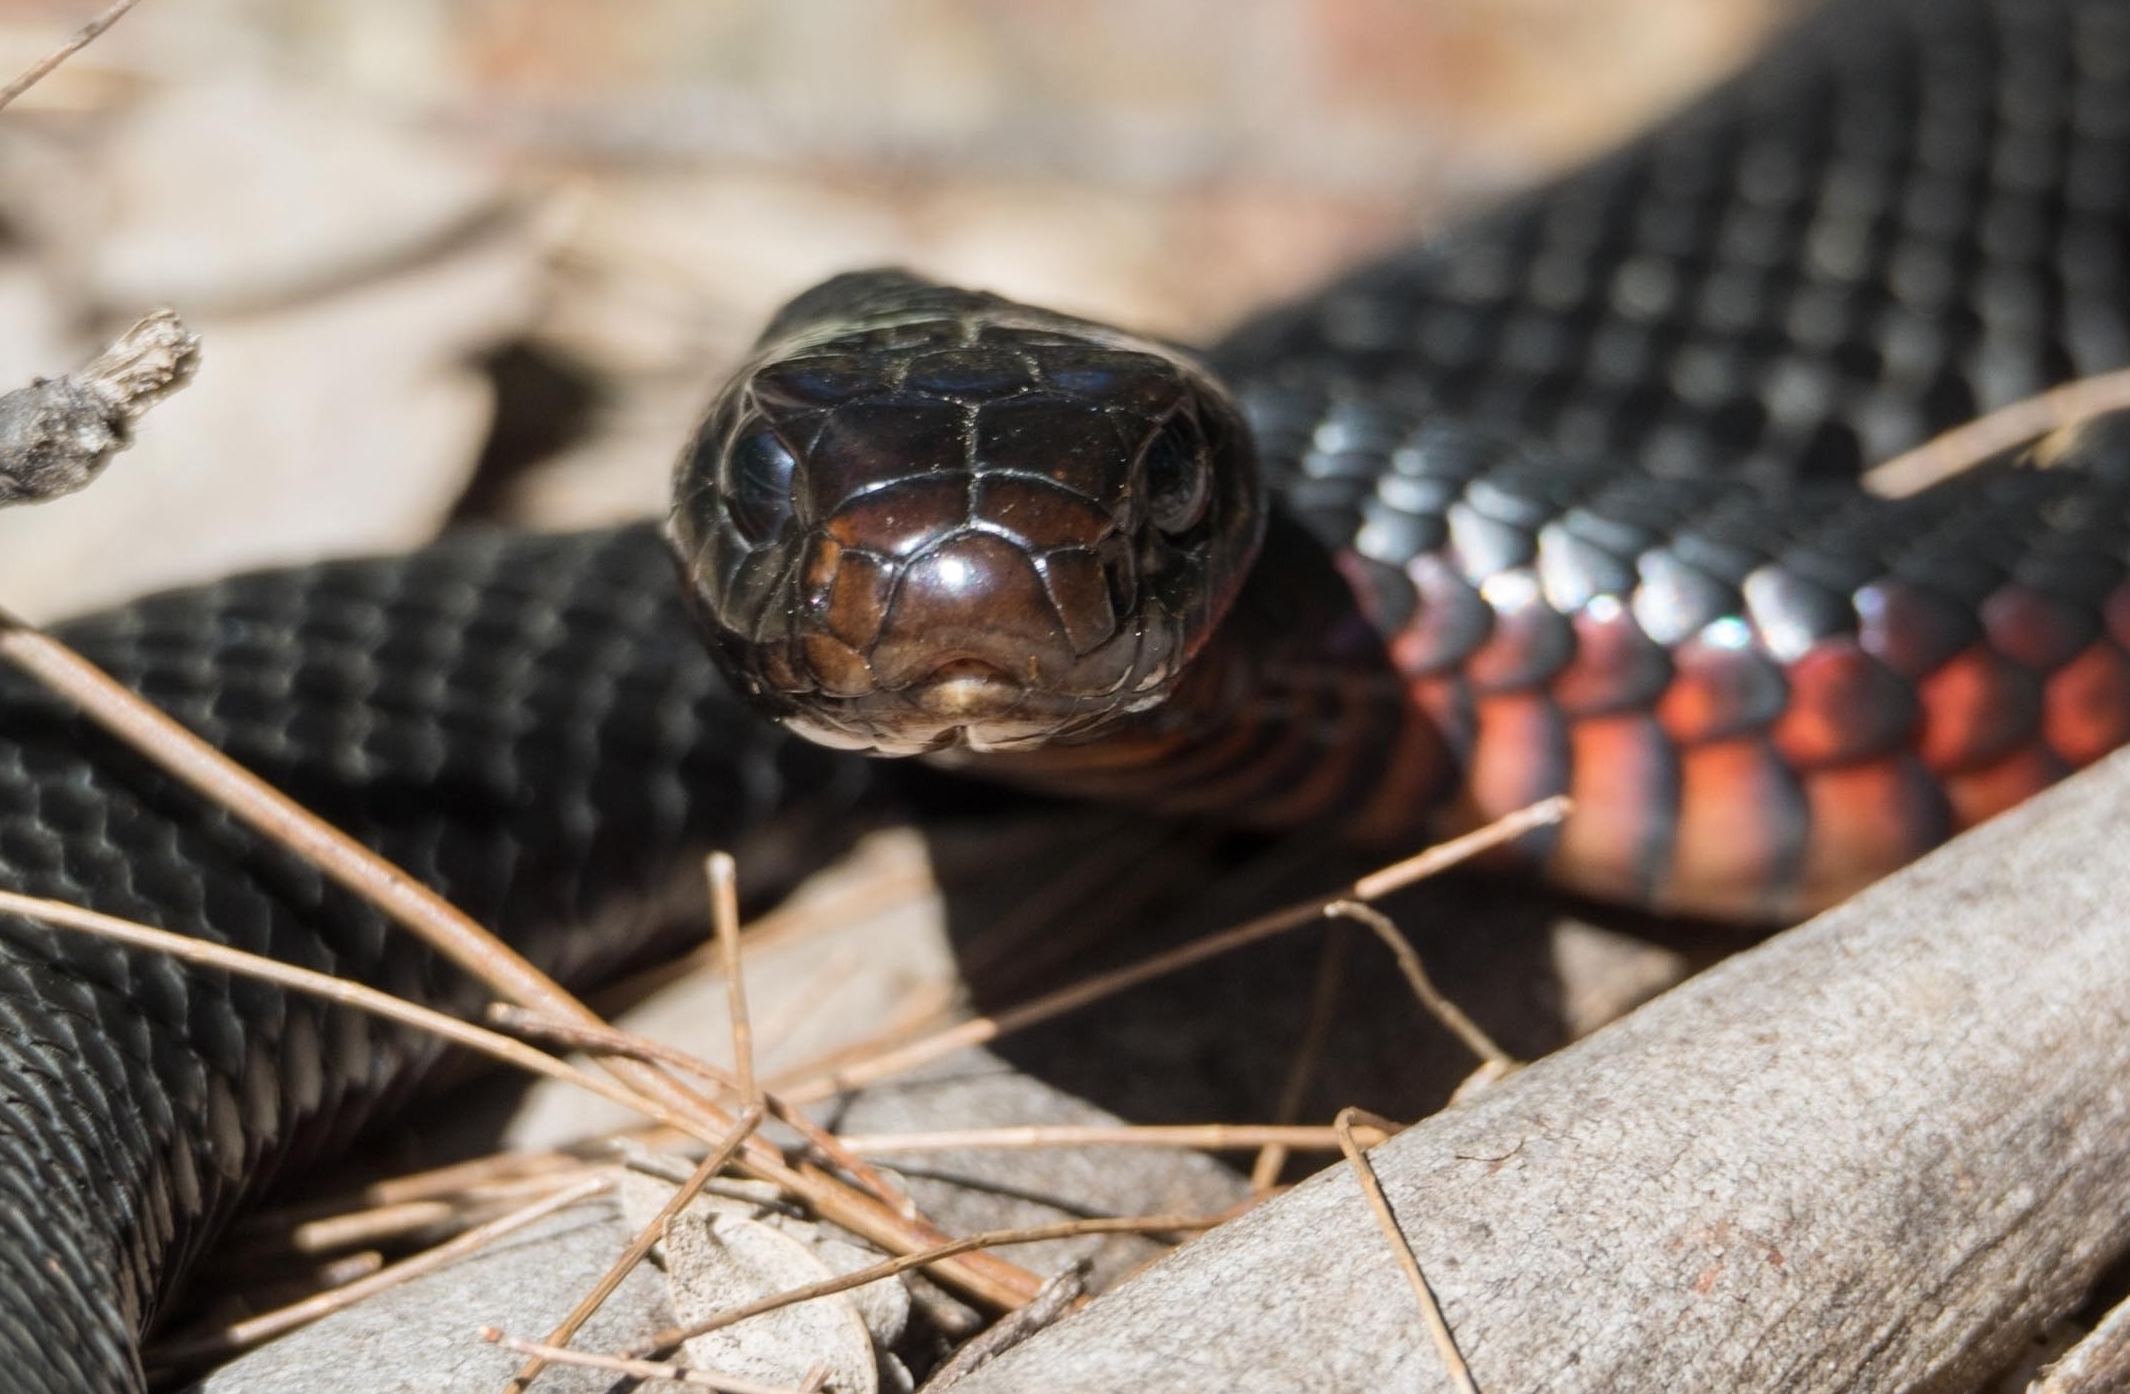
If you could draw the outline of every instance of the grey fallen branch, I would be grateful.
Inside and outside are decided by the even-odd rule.
[[[133,423],[151,407],[190,380],[199,362],[199,339],[167,308],[138,321],[81,370],[0,395],[0,505],[45,501],[78,490],[93,480],[114,455],[131,444]]]
[[[942,1394],[984,1365],[1057,1322],[1085,1294],[1087,1266],[1083,1259],[1050,1278],[1028,1304],[1011,1312],[967,1342],[933,1372],[916,1394]]]
[[[2117,1394],[2130,1386],[2130,1301],[2114,1307],[2095,1329],[2043,1372],[2042,1378],[2030,1385],[2027,1394]]]
[[[1810,1394],[1869,1390],[1966,1391],[2005,1366],[2045,1322],[2073,1308],[2130,1236],[2130,873],[2130,757],[2118,756],[1947,848],[1853,902],[1713,969],[1606,1029],[1373,1149],[1369,1156],[1482,1391],[1623,1394],[1694,1388]],[[956,1385],[956,1394],[1080,1391],[1443,1390],[1447,1384],[1412,1297],[1347,1172],[1334,1169],[1218,1230]]]

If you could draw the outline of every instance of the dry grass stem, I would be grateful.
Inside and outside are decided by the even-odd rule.
[[[514,1034],[597,1055],[609,1055],[664,1065],[696,1077],[723,1091],[738,1092],[738,1079],[733,1073],[705,1059],[655,1039],[605,1024],[593,1025],[555,1019],[533,1010],[504,1003],[491,1003],[485,1014],[492,1025]]]
[[[350,1306],[388,1288],[437,1270],[479,1250],[498,1239],[614,1187],[617,1174],[609,1172],[585,1178],[546,1198],[470,1230],[445,1243],[358,1280],[275,1311],[237,1322],[209,1333],[159,1346],[153,1353],[155,1359],[181,1366],[226,1356]]]
[[[317,1284],[323,1287],[339,1287],[381,1271],[385,1264],[384,1255],[378,1250],[366,1250],[340,1256],[320,1266],[316,1272]]]
[[[1247,1150],[1276,1146],[1292,1149],[1332,1151],[1340,1147],[1336,1132],[1329,1126],[1215,1123],[1190,1125],[1032,1125],[886,1134],[844,1136],[839,1140],[850,1151],[877,1156],[960,1150],[1027,1150],[1067,1147],[1152,1147],[1215,1151]],[[1396,1125],[1369,1126],[1371,1146],[1398,1131]]]
[[[356,1246],[398,1239],[454,1223],[465,1213],[463,1206],[442,1200],[420,1200],[361,1210],[297,1224],[286,1233],[287,1247],[294,1253],[314,1255],[336,1253]],[[543,1188],[552,1192],[555,1184]]]
[[[793,898],[766,911],[749,926],[747,939],[756,949],[790,936],[810,937],[865,917],[935,901],[939,892],[923,840],[912,828],[879,830],[862,837],[843,861],[863,871],[847,880],[833,877],[831,886]],[[713,942],[699,947],[675,962],[689,971],[715,963],[719,949]]]
[[[1167,849],[1157,840],[1151,847],[1143,830],[1126,824],[1100,831],[1090,844],[1067,850],[1062,870],[1043,876],[1002,913],[984,925],[957,949],[956,959],[964,978],[982,979],[1001,962],[1017,955],[1030,940],[1066,916],[1075,906],[1127,873],[1133,860],[1151,855],[1167,862]]]
[[[1573,812],[1573,802],[1567,795],[1555,795],[1511,812],[1489,824],[1433,846],[1356,880],[1344,895],[1325,896],[1316,904],[1327,905],[1339,900],[1374,901],[1436,875],[1479,854],[1507,844],[1533,830],[1561,822]]]
[[[1475,1384],[1436,1299],[1375,1175],[1351,1129],[1359,1111],[1345,1108],[1333,1124],[1340,1136],[1340,1145],[1360,1187],[1414,1293],[1425,1322],[1454,1387],[1462,1394],[1479,1394]]]
[[[756,1054],[773,1054],[793,1031],[807,1022],[815,1010],[855,979],[866,966],[865,956],[846,945],[826,954],[811,969],[807,976],[791,993],[788,1000],[755,1027]]]
[[[566,1348],[585,1322],[597,1312],[664,1234],[667,1222],[680,1213],[725,1166],[765,1117],[766,1107],[759,1101],[750,1104],[736,1121],[733,1129],[701,1162],[595,1284],[541,1343],[545,1350]],[[549,1362],[548,1356],[535,1354],[516,1372],[504,1394],[518,1394],[534,1381]]]
[[[1341,1110],[1341,1114],[1347,1121],[1347,1129],[1358,1138],[1360,1129],[1370,1130],[1379,1135],[1375,1140],[1362,1142],[1363,1147],[1371,1148],[1405,1130],[1407,1125],[1387,1118],[1364,1108],[1350,1105]],[[1336,1119],[1333,1126],[1337,1130],[1338,1125]]]
[[[215,1247],[209,1261],[217,1268],[239,1274],[249,1265],[271,1263],[292,1257],[313,1259],[369,1245],[436,1241],[501,1213],[557,1191],[597,1168],[589,1162],[579,1162],[569,1171],[484,1186],[439,1197],[372,1206],[342,1202],[338,1208],[319,1205],[251,1215],[240,1221],[229,1240]]]
[[[575,1176],[587,1168],[587,1158],[568,1151],[498,1153],[372,1182],[347,1195],[306,1206],[298,1214],[302,1217],[335,1215],[359,1209],[400,1204],[411,1201],[483,1194],[486,1188],[515,1186],[547,1178]]]
[[[956,957],[962,979],[995,995],[1010,993],[1017,983],[1056,979],[1059,966],[1078,953],[1109,924],[1134,915],[1175,886],[1177,865],[1188,863],[1213,842],[1211,830],[1180,831],[1149,837],[1147,828],[1126,824],[1116,835],[1101,842],[1046,878],[958,950]],[[1099,906],[1099,914],[1086,913],[1088,906]]]
[[[368,1184],[354,1191],[294,1205],[249,1213],[238,1220],[228,1241],[216,1248],[213,1260],[239,1264],[280,1254],[330,1251],[335,1226],[345,1225],[343,1236],[372,1226],[389,1227],[390,1221],[365,1219],[371,1215],[415,1215],[414,1205],[438,1205],[455,1217],[520,1204],[570,1183],[602,1164],[587,1156],[564,1152],[500,1153]],[[661,1124],[628,1131],[617,1136],[662,1138],[668,1148],[695,1140]]]
[[[1956,475],[2004,451],[2108,411],[2130,407],[2130,369],[2121,369],[2078,379],[2010,404],[1948,431],[1865,472],[1860,482],[1868,491],[1889,498],[1906,498]]]
[[[737,867],[731,855],[721,851],[709,854],[705,862],[713,930],[726,987],[736,1089],[742,1101],[750,1105],[760,1101],[754,1068],[752,1032],[743,975],[737,895]]]
[[[982,1045],[1154,979],[1322,919],[1331,906],[1349,901],[1375,899],[1565,817],[1571,804],[1560,795],[1519,810],[1483,828],[1445,842],[1360,879],[1340,891],[1291,906],[1117,970],[1093,976],[993,1015],[976,1017],[935,1034],[842,1066],[830,1074],[771,1086],[793,1104],[811,1102],[899,1074],[966,1048]]]
[[[811,938],[839,929],[853,920],[938,900],[939,892],[922,839],[910,828],[887,828],[868,833],[838,862],[839,871],[824,888],[807,887],[804,892],[766,910],[748,926],[746,941],[756,949],[790,937]],[[615,994],[616,1000],[632,1002],[665,985],[720,966],[721,950],[714,938],[676,957],[604,986],[600,995]]]
[[[696,1135],[701,1125],[692,1118],[509,1037],[360,984],[61,902],[0,890],[0,911],[164,954],[179,960],[271,982],[289,990],[321,998],[430,1033],[523,1070],[571,1084]]]
[[[4,109],[80,50],[92,42],[138,4],[140,0],[117,0],[91,19],[64,42],[5,86],[0,88],[0,109]]]
[[[492,1022],[528,1036],[590,1052],[622,1055],[662,1064],[711,1081],[725,1089],[738,1089],[734,1075],[695,1055],[655,1039],[605,1026],[595,1028],[546,1018],[537,1013],[504,1004],[493,1004],[487,1012]],[[800,1134],[808,1143],[884,1203],[905,1212],[910,1202],[902,1191],[803,1112],[773,1093],[760,1096],[770,1115]]]
[[[1389,918],[1373,908],[1355,901],[1340,901],[1326,907],[1325,915],[1356,921],[1371,930],[1391,952],[1419,1003],[1478,1057],[1500,1073],[1515,1069],[1519,1064],[1432,983],[1417,952]]]
[[[678,1383],[720,1390],[727,1394],[802,1394],[801,1389],[785,1386],[771,1386],[713,1372],[669,1363],[589,1353],[507,1335],[496,1327],[483,1327],[479,1333],[483,1340],[531,1358],[527,1364],[558,1364],[609,1372],[641,1380]]]
[[[1035,1227],[983,1232],[958,1239],[927,1252],[901,1256],[733,1308],[688,1326],[666,1329],[626,1353],[633,1357],[650,1357],[675,1348],[689,1340],[779,1308],[862,1287],[950,1257],[990,1247],[1032,1243],[1097,1234],[1171,1234],[1194,1233],[1212,1227],[1216,1220],[1199,1216],[1164,1215],[1143,1217],[1082,1219]]]
[[[590,1015],[545,975],[427,887],[352,838],[327,825],[53,637],[9,616],[0,620],[0,655],[77,704],[94,722],[153,760],[160,768],[267,837],[297,853],[338,884],[372,903],[453,961],[512,1000],[563,1016]]]
[[[1272,1121],[1278,1124],[1290,1124],[1298,1117],[1320,1064],[1344,984],[1352,937],[1336,922],[1325,936],[1303,1032],[1283,1083]],[[1253,1162],[1249,1180],[1253,1191],[1262,1192],[1276,1184],[1288,1161],[1289,1150],[1283,1143],[1266,1143]]]
[[[780,1094],[794,1082],[815,1080],[836,1073],[847,1066],[870,1061],[884,1052],[951,1027],[964,996],[964,982],[945,976],[916,982],[885,1015],[885,1024],[858,1039],[828,1050],[785,1069],[771,1079],[768,1088]]]

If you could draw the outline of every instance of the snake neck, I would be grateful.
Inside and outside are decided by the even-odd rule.
[[[1429,717],[1410,701],[1379,636],[1325,547],[1289,519],[1273,517],[1261,559],[1224,622],[1199,651],[1168,701],[1110,724],[1094,739],[981,757],[983,773],[1047,793],[1124,802],[1168,815],[1217,815],[1223,823],[1267,831],[1314,827],[1369,844],[1403,843],[1428,830],[1457,785],[1457,769],[1449,747]],[[937,757],[949,768],[976,763],[964,755]]]

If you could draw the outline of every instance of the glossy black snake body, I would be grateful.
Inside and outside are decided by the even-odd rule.
[[[1861,0],[1829,10],[1695,110],[1625,151],[1447,237],[1392,256],[1244,328],[1207,358],[1239,398],[1279,512],[1259,563],[1215,609],[1256,648],[1178,686],[1183,718],[1134,717],[1121,758],[1025,754],[1019,777],[1273,820],[1343,815],[1394,841],[1559,787],[1618,810],[1544,849],[1554,872],[1601,894],[1765,918],[1817,903],[2130,736],[2129,482],[2105,438],[2068,470],[1992,468],[1903,505],[1861,499],[1857,471],[1943,427],[2067,377],[2130,364],[2130,6],[2115,0]],[[741,707],[701,650],[654,528],[563,538],[463,535],[411,556],[260,575],[155,600],[68,628],[68,638],[253,768],[374,843],[560,973],[595,974],[644,948],[626,911],[689,853],[790,811],[832,816],[864,791],[867,763],[794,740]],[[10,920],[0,932],[0,1384],[61,1391],[138,1388],[137,1341],[203,1244],[265,1181],[330,1150],[407,1088],[431,1052],[409,1036],[269,990]],[[473,996],[371,914],[159,777],[19,678],[0,683],[0,881],[466,1007]],[[1005,434],[956,468],[973,510],[911,550],[944,596],[989,547],[937,544],[1054,511],[1099,559],[1112,525],[1035,481],[1040,435]],[[866,379],[792,384],[774,429],[887,398],[954,403],[964,426],[1001,398],[997,370],[950,356]],[[1160,443],[1176,404],[1134,406],[1153,437],[1128,440],[1124,504],[1196,547],[1206,506]],[[814,647],[849,692],[893,628],[892,610],[834,607],[840,561],[782,603],[845,626]],[[925,676],[935,737],[997,710],[1009,663],[974,638]],[[1068,590],[1107,617],[1063,647],[1091,653],[1127,603],[1099,568],[1058,560],[1014,575],[1025,611],[1066,616]],[[926,351],[968,348],[997,313],[898,284],[895,325],[942,325]],[[1013,392],[1058,399],[1119,365],[1019,351]],[[815,478],[814,447],[756,443],[751,467]],[[842,355],[865,326],[832,304],[805,352]],[[712,465],[760,419],[745,405],[699,451]],[[783,504],[753,500],[748,546],[787,526]],[[1207,406],[1185,455],[1228,429]],[[1218,718],[1237,691],[1255,704],[1232,729]],[[857,537],[844,550],[880,559],[893,548]],[[718,504],[679,530],[716,533]]]

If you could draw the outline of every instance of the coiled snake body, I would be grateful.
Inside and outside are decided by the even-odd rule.
[[[553,538],[463,535],[411,556],[241,578],[72,625],[66,637],[240,759],[440,887],[556,972],[592,975],[645,948],[638,904],[687,853],[790,813],[832,817],[865,793],[870,764],[789,736],[743,707],[694,639],[699,619],[744,687],[788,725],[837,745],[927,750],[1025,782],[1274,824],[1332,820],[1391,844],[1566,790],[1584,811],[1538,851],[1551,875],[1600,895],[1693,912],[1778,920],[1823,904],[2130,738],[2130,463],[2100,425],[2050,468],[1999,460],[1899,502],[1860,492],[1861,470],[1947,426],[2065,379],[2130,364],[2130,6],[2115,0],[1860,0],[1827,10],[1685,116],[1559,184],[1249,324],[1200,360],[1112,331],[885,273],[838,279],[787,309],[687,451],[673,520],[696,617],[653,527]],[[260,1185],[337,1145],[420,1074],[426,1043],[276,991],[8,920],[0,938],[0,1385],[57,1391],[139,1388],[138,1340],[199,1248]],[[425,1001],[474,1005],[448,972],[307,870],[180,791],[21,679],[0,681],[0,882],[376,982]]]

